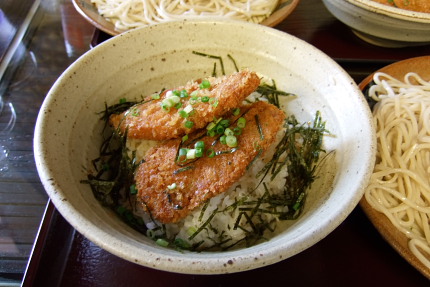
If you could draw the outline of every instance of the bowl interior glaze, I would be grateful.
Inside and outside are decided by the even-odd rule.
[[[65,71],[52,87],[41,108],[35,131],[34,146],[37,168],[44,187],[58,210],[71,225],[93,242],[117,256],[148,267],[182,273],[203,274],[229,273],[247,270],[274,263],[294,255],[311,246],[326,236],[344,220],[360,200],[373,168],[375,154],[374,131],[368,106],[356,84],[342,68],[326,55],[312,46],[297,38],[265,26],[234,21],[185,21],[156,25],[123,33],[103,43],[81,57]],[[125,97],[129,99],[150,94],[163,88],[176,86],[191,79],[210,76],[215,60],[194,55],[193,50],[223,57],[227,74],[234,71],[234,66],[226,57],[231,54],[240,68],[248,68],[274,80],[279,88],[297,95],[288,100],[286,114],[293,114],[302,122],[312,121],[319,110],[331,135],[325,138],[324,148],[332,154],[320,168],[319,177],[309,193],[305,210],[299,219],[291,223],[290,227],[268,241],[249,248],[223,252],[179,252],[158,246],[154,242],[127,226],[111,211],[103,207],[93,196],[88,186],[79,183],[84,178],[91,160],[97,157],[101,136],[102,123],[97,113],[103,110],[105,103],[110,105]]]

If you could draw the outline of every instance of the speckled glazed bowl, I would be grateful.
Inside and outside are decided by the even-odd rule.
[[[261,25],[239,22],[186,21],[161,24],[124,33],[107,41],[85,54],[67,69],[55,83],[45,99],[37,121],[34,142],[34,150],[38,172],[46,190],[58,210],[70,224],[90,240],[111,253],[135,263],[158,269],[181,273],[204,274],[229,273],[247,270],[275,263],[297,254],[316,243],[336,228],[349,214],[361,198],[374,164],[374,132],[369,109],[358,87],[343,69],[327,56],[312,46],[292,36]],[[325,138],[324,148],[333,153],[320,168],[319,177],[309,192],[304,212],[298,220],[291,222],[290,227],[268,241],[249,248],[222,252],[179,252],[158,246],[151,240],[127,226],[110,210],[103,207],[94,197],[89,187],[79,182],[86,177],[86,168],[97,155],[101,140],[100,131],[103,125],[97,113],[104,109],[104,103],[113,104],[125,96],[139,98],[165,87],[177,86],[188,80],[210,75],[213,68],[213,60],[194,55],[193,50],[227,58],[228,54],[232,55],[240,67],[247,67],[275,80],[279,88],[297,94],[288,104],[285,112],[296,115],[300,122],[313,121],[316,111],[320,111],[332,135]],[[231,73],[234,69],[231,62],[225,61],[226,72]]]
[[[423,13],[406,10],[386,5],[370,0],[323,0],[324,4],[331,13],[342,22],[351,28],[354,33],[363,40],[375,45],[395,48],[430,44],[430,13]]]

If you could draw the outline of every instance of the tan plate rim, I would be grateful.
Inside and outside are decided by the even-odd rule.
[[[105,18],[98,14],[96,7],[92,4],[90,0],[72,0],[74,6],[77,11],[91,24],[100,30],[112,36],[115,36],[126,31],[117,30],[112,23],[106,20]],[[273,27],[283,21],[287,16],[291,14],[301,0],[280,0],[278,6],[274,12],[268,18],[264,20],[261,24],[266,26]]]
[[[387,217],[383,214],[371,207],[364,196],[359,204],[371,222],[386,241],[409,263],[426,277],[430,280],[430,269],[428,268],[415,257],[408,248],[408,238],[404,234],[397,230]],[[413,71],[418,73],[428,80],[430,79],[430,56],[424,56],[404,60],[394,63],[382,68],[375,72],[384,72],[398,78],[402,77],[405,73]],[[363,91],[372,80],[374,73],[365,78],[358,86]]]

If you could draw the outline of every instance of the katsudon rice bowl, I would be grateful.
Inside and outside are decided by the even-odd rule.
[[[362,196],[373,168],[375,155],[374,134],[370,111],[359,89],[347,73],[325,54],[299,39],[268,27],[235,21],[185,21],[161,24],[126,32],[99,45],[81,57],[62,74],[50,90],[41,108],[35,130],[34,147],[36,163],[41,180],[54,205],[74,228],[100,247],[122,258],[147,267],[180,273],[203,274],[231,273],[253,269],[286,259],[317,243],[337,227],[355,207]],[[105,185],[121,182],[118,193],[103,193],[104,188],[97,189],[105,173],[116,176],[114,181],[105,181]],[[318,136],[308,161],[294,156],[305,150],[311,133]],[[285,193],[294,194],[293,200],[278,206],[267,205],[267,198],[280,198]],[[246,89],[238,93],[240,84],[226,80],[252,73],[252,82],[240,81]],[[306,175],[294,173],[294,162],[307,162]],[[121,159],[112,165],[99,165],[106,154]],[[134,116],[147,114],[141,120],[142,130],[134,130]],[[176,95],[188,82],[193,87],[187,96]],[[227,122],[220,135],[211,134],[212,128]],[[214,96],[217,86],[215,78],[224,86],[231,87]],[[122,166],[132,167],[130,173],[115,173]],[[121,119],[115,122],[112,107],[123,107],[116,114]],[[169,119],[169,124],[152,120],[156,117]],[[282,144],[288,133],[293,134],[288,145]],[[273,166],[283,166],[272,177]],[[279,146],[288,151],[279,157]],[[102,154],[101,150],[111,144],[109,152]],[[274,159],[276,163],[269,169],[265,169]],[[115,141],[105,141],[115,134]],[[297,184],[307,176],[305,183]]]

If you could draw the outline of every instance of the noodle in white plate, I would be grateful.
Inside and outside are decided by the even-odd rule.
[[[90,0],[97,8],[99,13],[108,20],[114,23],[116,29],[123,30],[127,30],[135,28],[168,21],[195,18],[210,17],[214,18],[221,17],[260,23],[271,14],[278,4],[278,0]]]
[[[409,249],[426,267],[430,268],[430,120],[430,82],[425,81],[417,73],[407,73],[402,82],[384,73],[376,73],[373,79],[376,84],[369,88],[369,96],[378,102],[374,108],[373,113],[377,134],[377,158],[375,168],[368,188],[365,193],[366,200],[372,207],[386,215],[395,227],[407,236]]]

